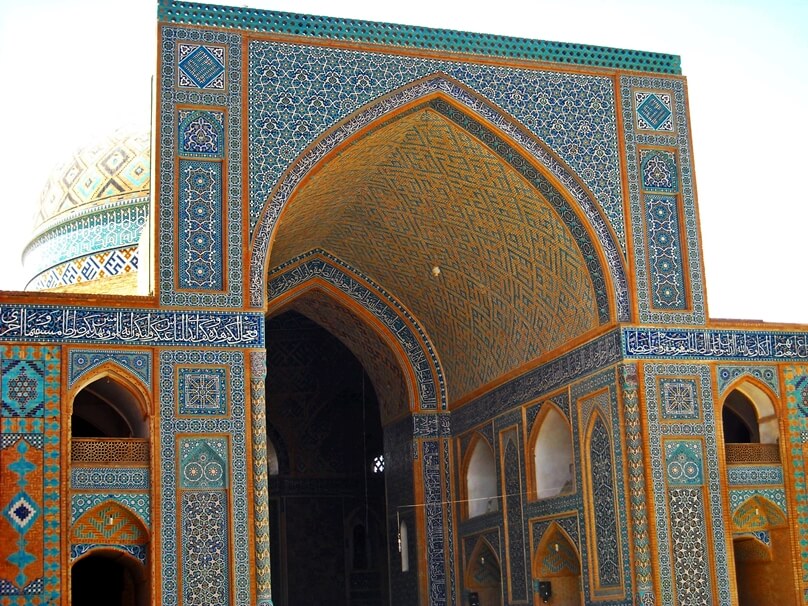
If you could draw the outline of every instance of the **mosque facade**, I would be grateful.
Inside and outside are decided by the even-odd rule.
[[[24,258],[29,277],[27,291],[0,293],[0,604],[311,605],[747,605],[808,603],[808,328],[710,318],[707,310],[686,82],[673,55],[161,0],[152,134],[122,132],[78,152],[47,184]]]

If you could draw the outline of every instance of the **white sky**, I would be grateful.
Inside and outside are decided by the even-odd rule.
[[[808,190],[797,177],[808,173],[808,3],[804,0],[530,0],[496,0],[490,4],[412,0],[397,2],[250,0],[249,6],[287,11],[680,54],[688,82],[698,194],[706,266],[709,310],[712,317],[808,323]],[[3,78],[0,111],[3,121],[0,149],[0,206],[0,249],[5,260],[0,269],[0,289],[22,288],[18,259],[31,231],[32,217],[48,174],[76,149],[122,126],[144,126],[149,123],[150,79],[155,63],[156,1],[147,0],[0,0],[0,72]]]

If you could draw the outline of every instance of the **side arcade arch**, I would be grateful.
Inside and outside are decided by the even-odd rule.
[[[388,465],[385,461],[385,475],[395,486],[387,491],[387,518],[385,522],[388,549],[395,549],[402,523],[416,532],[407,534],[408,552],[416,555],[414,570],[400,564],[400,558],[390,553],[388,559],[392,586],[404,575],[410,575],[405,583],[414,583],[421,598],[432,604],[446,603],[436,596],[446,595],[453,580],[454,570],[446,565],[445,554],[453,552],[451,497],[448,444],[449,429],[446,398],[440,363],[427,335],[405,308],[371,281],[354,273],[348,266],[324,251],[314,251],[270,274],[270,300],[267,314],[273,317],[291,309],[307,316],[345,344],[365,368],[379,395],[385,454],[394,452],[397,460]],[[385,386],[391,385],[375,362],[383,357],[398,366],[404,386],[391,391],[406,400],[403,408],[391,400],[385,401]],[[340,324],[362,324],[360,329],[341,330]],[[378,344],[363,352],[372,335]],[[358,346],[350,339],[360,334]],[[266,347],[272,347],[271,336]],[[407,484],[413,488],[401,490]]]

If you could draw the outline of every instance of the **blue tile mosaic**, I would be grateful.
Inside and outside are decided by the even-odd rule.
[[[197,3],[172,0],[160,0],[158,9],[159,19],[168,22],[266,32],[379,44],[417,49],[428,49],[520,59],[528,59],[550,62],[678,74],[681,70],[679,57],[675,55],[579,44],[532,40],[512,37],[355,20],[243,8],[213,6]]]

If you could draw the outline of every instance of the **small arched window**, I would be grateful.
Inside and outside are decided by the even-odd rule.
[[[538,420],[539,426],[533,447],[533,458],[535,477],[536,498],[540,499],[552,497],[574,491],[572,438],[569,424],[556,407],[548,402],[542,417]]]
[[[148,420],[138,400],[130,390],[110,376],[104,376],[89,384],[76,394],[73,403],[71,436],[78,438],[148,438]]]
[[[480,437],[475,440],[466,468],[466,482],[468,505],[468,517],[474,517],[500,509],[497,490],[496,466],[493,451],[485,438]]]

